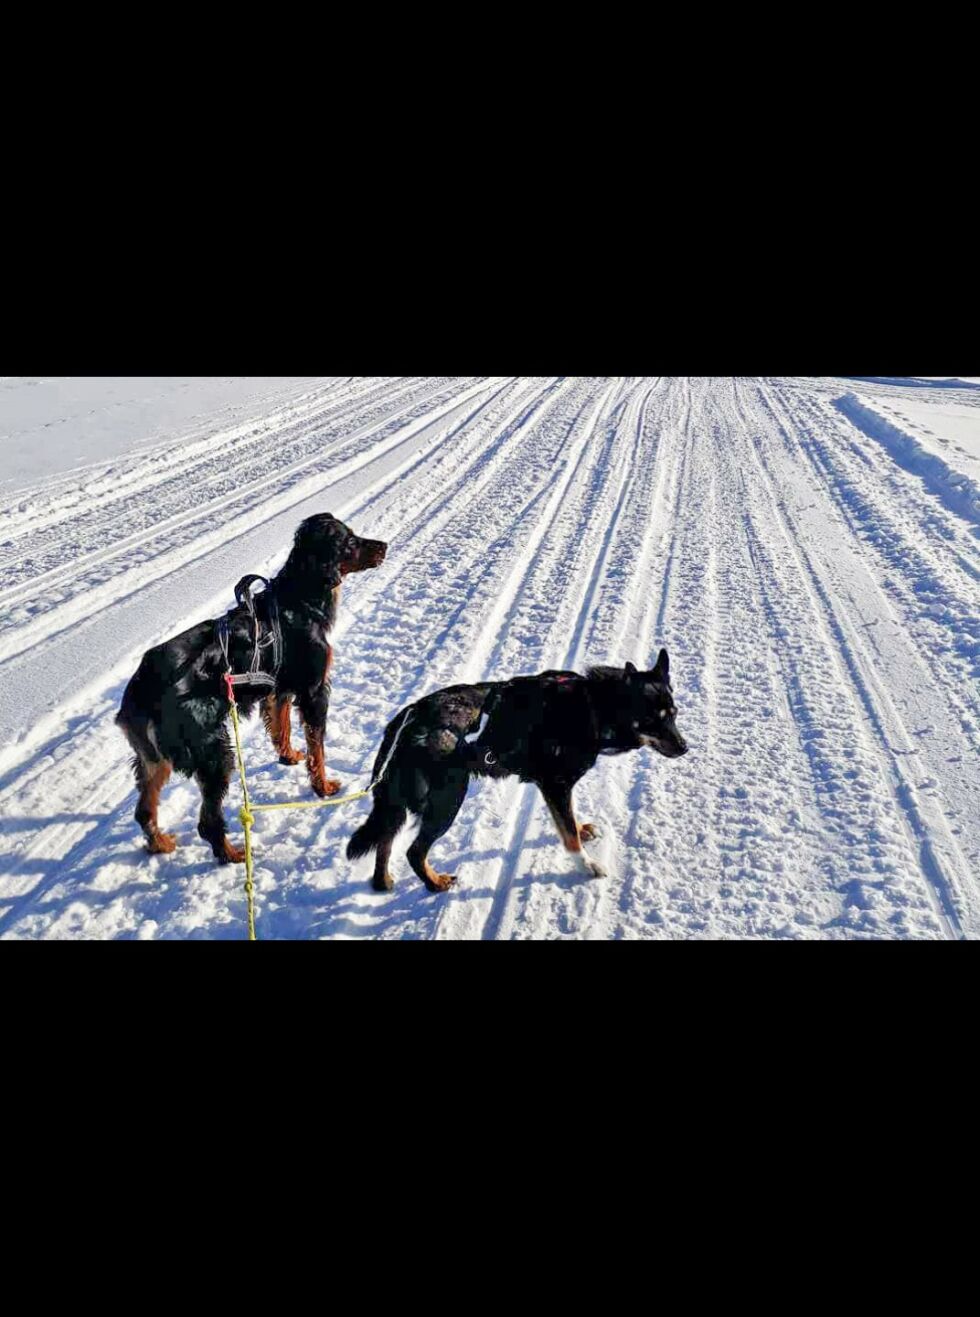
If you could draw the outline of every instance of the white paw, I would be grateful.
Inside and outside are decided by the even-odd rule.
[[[579,852],[583,866],[592,876],[601,878],[608,876],[607,870],[601,863],[585,854],[584,852]]]

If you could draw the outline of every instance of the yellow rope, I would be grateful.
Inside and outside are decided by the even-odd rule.
[[[368,795],[375,784],[373,783],[363,790],[343,797],[333,797],[314,801],[292,802],[281,802],[266,804],[259,804],[252,807],[254,811],[268,811],[284,809],[300,809],[342,805],[361,798]]]
[[[237,705],[233,702],[229,705],[234,733],[243,798],[243,804],[239,816],[244,829],[246,874],[245,891],[247,903],[248,933],[248,940],[252,941],[257,940],[255,930],[253,866],[251,843],[251,827],[255,820],[250,807],[241,743]]]

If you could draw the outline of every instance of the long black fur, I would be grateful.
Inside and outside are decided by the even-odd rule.
[[[240,861],[244,853],[229,843],[221,806],[235,762],[227,727],[228,706],[223,679],[226,665],[213,620],[208,620],[147,651],[125,691],[116,720],[135,752],[134,770],[140,795],[136,813],[151,852],[173,851],[176,839],[159,831],[156,814],[160,791],[173,769],[197,779],[203,795],[198,833],[210,843],[219,862]],[[308,772],[316,795],[332,794],[341,785],[325,779],[324,740],[329,701],[332,651],[327,639],[335,621],[343,576],[380,565],[388,547],[382,542],[362,539],[329,513],[308,517],[298,527],[288,559],[267,590],[255,596],[255,611],[266,635],[270,624],[269,595],[275,597],[281,626],[282,656],[274,690],[253,683],[235,687],[240,716],[248,718],[261,700],[267,727],[283,763],[296,763],[305,756],[291,749],[289,733],[291,703],[295,697],[306,733]],[[233,672],[247,672],[253,653],[253,623],[247,608],[240,606],[229,615],[228,655]]]
[[[430,891],[445,891],[455,878],[433,872],[426,859],[430,847],[451,825],[465,797],[471,776],[515,776],[539,786],[567,850],[581,854],[581,842],[595,836],[594,827],[576,823],[572,803],[572,788],[603,754],[617,754],[647,746],[672,759],[687,752],[687,744],[677,727],[667,651],[662,648],[654,669],[642,673],[629,663],[625,668],[593,667],[586,674],[552,671],[512,679],[443,688],[401,711],[386,730],[374,767],[374,777],[380,772],[402,723],[407,719],[384,777],[375,789],[371,815],[352,835],[346,853],[352,859],[377,850],[373,884],[376,890],[391,890],[393,883],[387,867],[393,840],[411,812],[422,819],[419,831],[406,858]],[[593,872],[601,873],[599,866],[586,859]]]

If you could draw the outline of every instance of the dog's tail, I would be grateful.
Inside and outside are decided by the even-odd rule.
[[[346,851],[347,858],[352,860],[363,856],[376,849],[384,839],[393,839],[407,819],[407,808],[403,805],[399,806],[387,798],[381,798],[382,787],[375,789],[375,797],[371,813],[366,820],[352,835],[348,843]]]
[[[138,759],[148,766],[156,765],[168,758],[161,750],[156,738],[152,719],[144,707],[142,665],[127,684],[115,722],[122,731]]]
[[[381,779],[373,789],[373,803],[371,813],[362,825],[355,830],[348,843],[346,851],[348,859],[358,858],[377,848],[384,839],[393,839],[406,820],[409,804],[402,789],[401,778],[402,757],[401,734],[411,715],[411,705],[400,713],[387,727],[373,768],[372,777]]]

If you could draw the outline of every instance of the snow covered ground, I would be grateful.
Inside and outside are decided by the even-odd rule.
[[[196,425],[206,434],[221,419],[226,426],[253,413],[271,410],[275,403],[297,397],[322,381],[300,377],[0,377],[0,494],[66,473],[77,476],[80,467],[138,451],[157,443],[170,443],[175,433],[186,439]]]
[[[391,545],[383,568],[346,583],[338,628],[327,760],[350,787],[364,781],[385,723],[405,701],[449,682],[603,662],[650,664],[662,643],[670,649],[680,727],[693,749],[674,763],[646,751],[601,761],[576,791],[579,817],[603,826],[596,852],[611,876],[590,879],[563,853],[538,793],[513,781],[477,783],[433,861],[460,874],[448,896],[429,896],[402,859],[410,832],[396,843],[394,894],[372,893],[369,860],[347,863],[342,848],[368,805],[261,815],[256,829],[259,938],[974,938],[980,936],[980,539],[980,389],[918,379],[456,378],[209,381],[178,391],[171,381],[125,381],[125,405],[113,409],[95,386],[75,388],[99,423],[83,434],[77,418],[55,427],[58,390],[29,417],[23,404],[28,382],[0,379],[1,435],[0,499],[0,937],[243,937],[242,868],[218,868],[196,833],[197,789],[179,778],[163,794],[160,824],[180,837],[175,855],[150,857],[141,849],[126,745],[112,722],[122,688],[146,647],[232,604],[232,585],[245,571],[274,572],[301,517],[330,510]],[[260,800],[308,799],[304,770],[280,768],[258,723],[250,724],[245,752],[253,794]],[[52,428],[72,442],[54,450]]]

